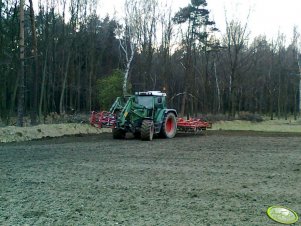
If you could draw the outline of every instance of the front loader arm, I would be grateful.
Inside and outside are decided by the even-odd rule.
[[[133,101],[133,97],[130,97],[125,104],[122,109],[118,117],[118,120],[119,126],[123,126],[125,124],[126,120],[126,118],[131,110],[132,105]]]
[[[146,116],[145,107],[139,104],[135,103],[135,97],[133,96],[134,97],[129,97],[129,98],[118,115],[117,116],[117,122],[119,127],[123,127],[126,123],[126,121],[134,122],[136,118],[137,119],[145,118]],[[132,119],[130,120],[129,121],[129,116]]]
[[[124,107],[123,105],[120,97],[117,97],[115,101],[112,105],[109,111],[109,112],[113,114],[114,113],[116,113],[114,112],[119,110],[120,112]]]

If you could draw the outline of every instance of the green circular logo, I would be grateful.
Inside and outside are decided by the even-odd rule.
[[[273,220],[280,223],[285,224],[292,224],[297,222],[298,221],[298,217],[297,213],[290,209],[282,206],[270,206],[267,211],[267,215]]]

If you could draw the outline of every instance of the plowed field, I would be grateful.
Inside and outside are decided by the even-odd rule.
[[[301,214],[301,135],[291,134],[210,131],[205,135],[195,135],[179,134],[173,139],[155,139],[149,143],[129,137],[125,140],[113,140],[110,133],[96,136],[78,136],[0,145],[0,225],[172,225],[253,225],[279,225],[267,217],[265,212],[270,205],[284,205]]]

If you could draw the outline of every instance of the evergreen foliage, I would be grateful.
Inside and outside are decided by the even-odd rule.
[[[109,110],[111,108],[110,107],[117,97],[122,96],[123,72],[119,70],[114,70],[111,75],[108,76],[104,78],[99,79],[97,82],[98,94],[98,98],[101,109],[105,110]]]

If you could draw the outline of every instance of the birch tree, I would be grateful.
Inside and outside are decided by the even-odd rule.
[[[161,54],[161,58],[158,62],[158,66],[157,68],[159,72],[160,74],[161,72],[161,80],[162,90],[165,92],[169,92],[172,84],[171,83],[171,57],[172,53],[171,52],[172,44],[171,42],[173,33],[172,12],[171,5],[167,5],[167,2],[166,5],[162,7],[164,9],[160,12],[160,16],[159,18],[161,26],[161,41],[159,53]]]
[[[125,16],[123,19],[123,27],[119,26],[116,31],[116,35],[119,40],[120,49],[123,54],[125,58],[125,64],[123,84],[123,95],[126,95],[128,92],[128,87],[127,87],[130,69],[131,69],[132,63],[137,46],[138,39],[137,38],[138,25],[138,21],[140,18],[139,12],[137,8],[138,1],[137,0],[133,1],[127,0],[125,2]]]

